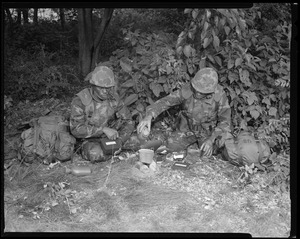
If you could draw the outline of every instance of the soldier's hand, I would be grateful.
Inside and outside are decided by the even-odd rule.
[[[205,153],[202,155],[209,157],[212,155],[213,147],[213,143],[211,139],[206,139],[202,144],[200,148],[200,150],[201,150]]]
[[[112,140],[116,140],[119,136],[118,131],[114,129],[108,127],[104,127],[103,130],[103,131],[108,138],[108,139]]]
[[[142,120],[141,121],[137,127],[137,133],[139,133],[143,131],[144,127],[147,127],[150,133],[151,128],[151,124],[152,116],[147,116]]]

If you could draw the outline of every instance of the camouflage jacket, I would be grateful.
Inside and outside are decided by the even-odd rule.
[[[95,101],[92,96],[90,92],[90,88],[86,88],[78,93],[71,103],[70,128],[72,134],[77,138],[82,138],[99,137],[104,136],[103,127],[109,127],[113,128],[117,130],[122,126],[127,125],[126,130],[129,135],[134,129],[134,123],[132,120],[131,114],[128,108],[124,106],[124,102],[119,100],[118,95],[116,95],[115,100],[106,100],[99,102]]]
[[[183,105],[183,111],[188,119],[193,131],[205,131],[205,135],[210,136],[213,142],[217,136],[227,132],[231,132],[231,109],[229,105],[227,96],[222,86],[217,85],[215,92],[208,97],[204,99],[198,99],[194,98],[192,90],[190,84],[186,84],[180,89],[171,93],[167,96],[157,101],[153,104],[147,107],[146,111],[146,115],[151,115],[155,119],[159,114],[173,106],[181,104]]]

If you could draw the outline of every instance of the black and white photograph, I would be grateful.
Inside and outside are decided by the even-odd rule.
[[[292,95],[297,79],[297,47],[295,38],[298,3],[286,3],[186,4],[126,4],[16,3],[2,3],[2,99],[3,105],[2,206],[1,235],[24,235],[65,233],[77,236],[93,234],[168,237],[210,236],[223,237],[296,237],[294,222],[296,215],[295,157],[292,152],[296,145],[290,130],[296,103]]]

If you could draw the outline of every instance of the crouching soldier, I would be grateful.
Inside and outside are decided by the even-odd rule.
[[[179,130],[174,133],[167,138],[165,143],[168,148],[176,151],[185,149],[189,145],[199,142],[200,150],[202,150],[205,156],[210,157],[213,152],[213,148],[218,137],[222,137],[224,141],[227,135],[230,135],[231,127],[231,111],[226,94],[222,86],[218,84],[218,73],[212,68],[204,68],[197,72],[197,73],[191,81],[191,84],[186,84],[180,89],[171,93],[167,96],[157,101],[153,104],[147,107],[146,111],[146,115],[137,127],[137,133],[142,132],[146,127],[149,131],[151,128],[151,121],[155,119],[159,114],[173,106],[182,104],[183,108]],[[176,142],[173,141],[175,137]]]
[[[79,139],[83,139],[82,148],[82,155],[84,159],[92,161],[103,161],[105,160],[99,139],[102,138],[107,138],[110,140],[114,140],[120,145],[124,144],[129,138],[135,127],[129,110],[119,98],[119,96],[116,91],[114,75],[111,69],[105,66],[98,66],[90,74],[90,81],[91,87],[84,89],[78,93],[71,103],[70,128],[72,134]]]

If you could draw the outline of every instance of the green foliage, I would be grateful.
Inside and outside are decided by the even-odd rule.
[[[176,9],[153,9],[125,8],[115,9],[109,26],[102,42],[100,51],[102,58],[109,58],[112,54],[112,52],[124,47],[124,35],[121,29],[128,28],[129,25],[132,31],[139,29],[140,32],[156,32],[160,30],[169,33],[173,33],[177,35],[183,28],[185,17],[182,12],[180,12]]]
[[[252,182],[253,176],[258,173],[262,173],[267,180],[267,185],[262,186],[264,187],[268,186],[270,190],[275,192],[279,191],[284,192],[290,189],[290,161],[288,157],[282,156],[278,156],[274,152],[269,159],[269,164],[264,166],[257,164],[252,163],[251,165],[246,165],[239,168],[241,173],[237,180],[238,184],[242,187],[244,187]]]
[[[129,9],[123,8],[125,9],[115,9],[114,14],[114,18],[121,19],[121,27],[125,27],[127,25],[132,23],[132,29],[141,29],[141,32],[162,31],[169,33],[179,34],[183,28],[186,18],[182,11],[175,8],[127,8]]]
[[[277,190],[284,191],[286,191],[290,189],[290,161],[289,157],[281,156],[277,156],[276,158],[275,153],[270,157],[270,159],[272,163],[271,172],[269,173],[271,178],[270,177],[269,184],[270,186],[274,185],[278,187]]]
[[[142,13],[142,19],[144,23],[143,22],[143,26],[146,21],[150,25],[147,30],[150,31],[155,29],[157,31],[163,31],[167,33],[172,33],[177,35],[184,29],[184,25],[186,20],[186,17],[181,9],[171,8],[157,8],[153,9],[137,9],[137,12]],[[143,30],[141,24],[136,28]]]
[[[289,3],[274,3],[270,4],[264,3],[255,3],[253,8],[259,10],[259,11],[264,13],[261,17],[266,20],[268,21],[276,19],[276,21],[291,21],[291,4]],[[262,27],[267,25],[264,24]]]
[[[15,57],[14,62],[12,62],[4,69],[5,81],[5,92],[9,93],[15,100],[36,100],[46,96],[53,97],[57,97],[65,94],[70,91],[70,83],[74,78],[74,74],[76,74],[74,67],[67,65],[54,65],[52,62],[52,58],[56,55],[55,53],[51,54],[42,50],[34,54],[27,54],[23,52],[18,56]]]
[[[78,44],[76,29],[72,28],[72,25],[67,25],[65,31],[61,31],[61,27],[58,23],[54,21],[40,20],[38,24],[13,25],[11,28],[6,28],[5,41],[5,47],[12,49],[22,49],[29,53],[33,53],[41,46],[39,45],[44,45],[44,50],[50,52],[59,52],[61,55],[64,54],[64,57],[69,56],[76,56],[78,51],[77,42]]]
[[[182,60],[176,58],[176,54],[174,48],[175,38],[174,34],[164,33],[160,31],[157,33],[142,33],[139,29],[132,31],[129,25],[129,28],[124,28],[123,31],[127,44],[126,49],[115,51],[109,61],[101,64],[112,66],[119,81],[120,87],[119,86],[120,97],[128,101],[136,101],[136,105],[141,104],[145,106],[145,103],[150,104],[169,93],[173,90],[181,87],[182,84],[190,79],[189,75],[186,72],[185,66]]]
[[[257,130],[257,135],[259,139],[263,139],[267,141],[271,148],[272,147],[278,146],[280,149],[285,150],[289,150],[290,144],[290,118],[288,117],[284,117],[277,120],[275,119],[269,119],[268,124],[262,124]]]
[[[258,170],[258,169],[253,162],[250,166],[247,165],[240,167],[241,172],[242,171],[237,181],[241,186],[244,186],[250,183],[251,181],[251,176],[255,174]]]
[[[279,119],[289,113],[290,101],[290,94],[289,90],[290,80],[290,44],[291,24],[287,22],[277,22],[277,27],[272,29],[272,38],[262,32],[258,31],[255,22],[264,15],[256,8],[244,10],[240,9],[186,9],[185,12],[189,17],[189,25],[178,37],[176,48],[179,55],[186,60],[187,67],[191,69],[191,74],[203,67],[214,67],[219,73],[220,83],[225,89],[230,100],[230,105],[232,108],[232,119],[234,127],[239,127],[243,120],[255,130],[260,127],[264,127],[269,124],[269,120],[275,119]],[[274,136],[269,131],[263,131],[266,138]],[[289,140],[277,140],[276,143],[289,143]],[[263,22],[267,25],[267,21]]]
[[[38,25],[31,24],[21,25],[14,25],[10,28],[6,29],[5,39],[4,44],[5,44],[4,81],[4,89],[6,94],[12,97],[14,101],[25,100],[37,100],[43,97],[62,97],[67,94],[71,94],[72,84],[76,83],[78,86],[80,82],[77,76],[77,72],[73,58],[76,53],[77,56],[77,46],[75,47],[76,41],[72,39],[75,35],[69,33],[73,31],[72,29],[65,32],[60,31],[60,26],[54,22],[40,21]]]

